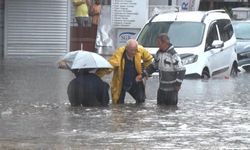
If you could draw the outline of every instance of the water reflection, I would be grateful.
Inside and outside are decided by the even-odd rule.
[[[70,107],[66,93],[66,87],[68,83],[73,77],[70,72],[58,70],[54,64],[56,58],[46,59],[29,59],[9,59],[1,62],[0,69],[0,149],[159,149],[179,149],[248,149],[250,142],[250,118],[248,114],[250,113],[249,97],[250,83],[250,74],[245,73],[241,73],[238,78],[216,78],[207,81],[197,80],[185,80],[179,95],[179,102],[178,107],[165,107],[156,105],[156,91],[158,87],[158,78],[150,78],[147,84],[147,102],[143,105],[137,106],[129,95],[126,98],[127,104],[118,106],[112,105],[106,108],[100,107]],[[108,76],[105,80],[110,80]]]

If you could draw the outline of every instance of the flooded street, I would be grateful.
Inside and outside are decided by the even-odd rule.
[[[88,108],[84,107],[74,108],[70,107],[66,92],[68,83],[75,76],[66,70],[58,70],[56,64],[57,58],[31,58],[11,58],[0,61],[0,149],[63,149],[67,150],[74,149],[249,149],[250,145],[250,95],[250,74],[244,73],[240,73],[237,78],[216,78],[206,81],[185,79],[181,90],[179,94],[179,100],[178,107],[165,107],[156,105],[156,93],[158,86],[158,78],[150,78],[146,84],[147,99],[145,104],[141,106],[135,106],[132,98],[127,94],[125,105],[111,105],[105,108]],[[103,80],[110,81],[110,76],[106,76]]]

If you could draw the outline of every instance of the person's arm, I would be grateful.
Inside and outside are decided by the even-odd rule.
[[[142,53],[143,65],[144,63],[145,68],[149,66],[153,61],[153,57],[144,47]]]
[[[98,77],[103,77],[104,75],[109,74],[116,68],[120,66],[120,64],[122,57],[122,53],[121,48],[118,48],[113,55],[109,58],[109,63],[114,67],[112,68],[107,69],[109,68],[102,68],[97,70],[96,75],[100,76]]]
[[[156,65],[155,63],[157,62],[153,61],[153,57],[146,49],[142,47],[142,58],[144,67],[145,67],[143,71],[142,69],[142,74],[137,75],[136,80],[137,82],[141,81],[145,76],[147,78],[148,76],[157,70],[158,66],[158,61]]]
[[[79,96],[78,92],[79,94],[79,90],[78,86],[77,81],[78,80],[74,79],[71,81],[70,82],[68,86],[67,91],[68,98],[70,102],[71,106],[80,106]]]
[[[67,64],[66,60],[63,59],[59,61],[58,64],[58,68],[61,69],[70,69],[70,68]]]
[[[155,56],[155,57],[154,61],[147,66],[146,62],[145,64],[145,68],[142,74],[142,77],[148,76],[147,77],[158,70],[159,63],[159,59],[160,61],[158,54],[160,53],[157,52]],[[152,59],[154,58],[149,58]]]
[[[122,48],[118,48],[114,53],[109,59],[109,63],[115,68],[115,67],[119,67],[120,65],[123,53]]]
[[[102,77],[107,74],[109,74],[114,70],[110,68],[111,69],[105,68],[101,68],[97,70],[95,74],[100,77]]]
[[[109,95],[109,88],[110,88],[109,84],[103,81],[102,86],[101,85],[102,89],[100,89],[101,95],[100,93],[101,97],[101,105],[104,106],[108,106],[110,98]]]
[[[78,1],[74,0],[73,2],[74,6],[79,6],[85,3],[85,1],[83,0]]]
[[[184,77],[185,79],[185,74],[186,70],[183,64],[182,63],[181,59],[178,54],[175,54],[174,56],[176,60],[177,64],[177,65],[174,66],[176,71],[176,90],[179,91],[181,87],[181,85],[183,81]]]
[[[75,57],[78,52],[79,51],[70,51],[72,52],[68,52],[62,59],[58,61],[58,68],[63,69],[70,69],[72,65],[73,61]]]
[[[142,78],[147,77],[158,70],[158,62],[154,61],[154,62],[150,64],[147,68],[144,69],[142,74]]]
[[[149,66],[153,61],[153,56],[147,51],[149,50],[146,50],[143,46],[139,45],[139,47],[141,50],[141,56],[142,54],[141,58],[142,56],[143,65],[143,69]],[[145,75],[146,74],[142,75],[144,70],[142,70],[142,74],[137,75],[136,77],[136,81],[138,82],[142,80],[142,78],[146,77],[145,76]]]
[[[150,75],[158,70],[158,64],[155,63],[157,62],[154,62],[152,63],[146,68],[141,72],[143,73],[136,76],[136,80],[137,82],[142,81],[143,78],[148,78]]]

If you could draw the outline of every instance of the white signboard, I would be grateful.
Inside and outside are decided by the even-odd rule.
[[[145,23],[148,19],[148,0],[111,0],[111,23],[114,28],[141,28]]]

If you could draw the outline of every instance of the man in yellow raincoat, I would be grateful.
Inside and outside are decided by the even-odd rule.
[[[113,76],[111,85],[112,103],[115,104],[124,104],[124,101],[126,92],[127,92],[135,99],[137,104],[139,104],[145,102],[145,87],[141,79],[142,69],[142,62],[145,68],[146,67],[150,64],[152,63],[153,57],[144,47],[138,44],[136,40],[132,39],[130,39],[129,41],[128,39],[126,46],[123,46],[117,49],[114,53],[110,58],[109,61],[113,67],[113,69],[102,69],[97,72],[97,76],[98,75],[102,77],[103,75],[111,73],[113,70]]]

